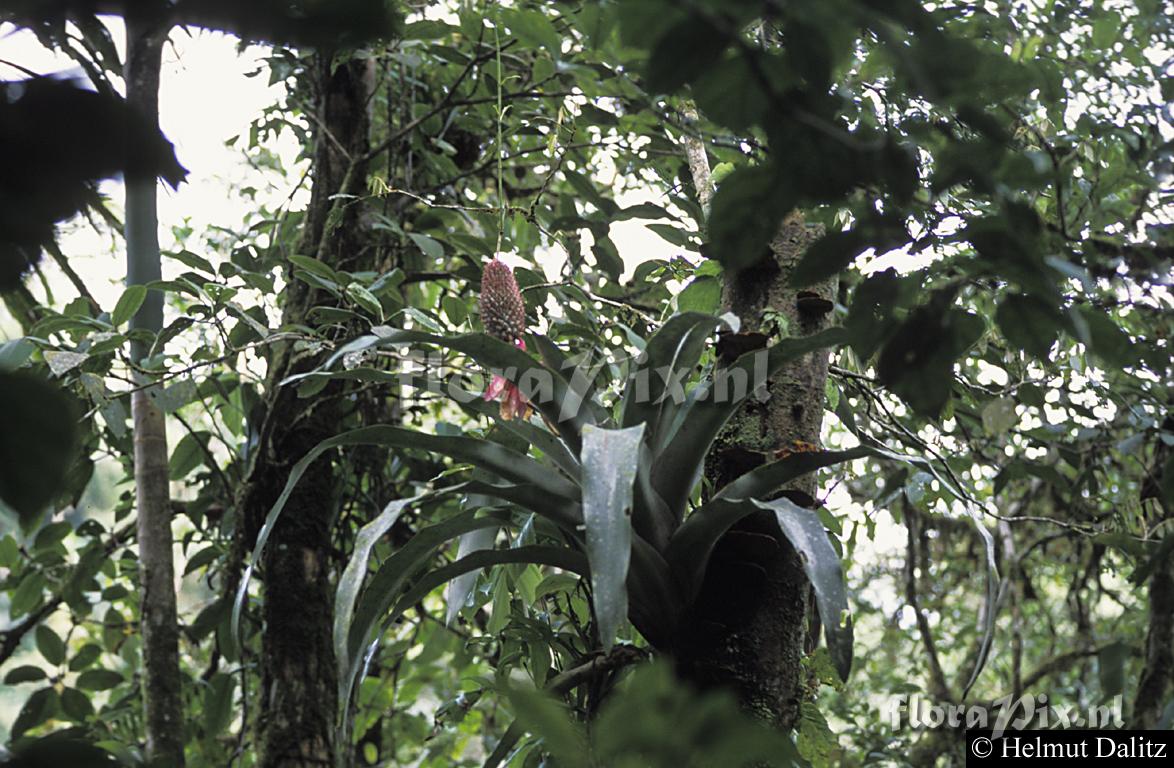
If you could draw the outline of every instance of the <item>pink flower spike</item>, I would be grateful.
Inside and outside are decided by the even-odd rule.
[[[511,386],[508,381],[504,377],[494,374],[484,394],[484,400],[488,402],[494,400]]]

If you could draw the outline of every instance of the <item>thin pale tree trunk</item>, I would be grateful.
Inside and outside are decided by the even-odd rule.
[[[184,764],[181,698],[182,681],[178,660],[178,632],[168,479],[168,454],[164,414],[154,403],[149,386],[133,392],[134,456],[141,594],[140,613],[143,648],[143,690],[148,764],[170,768]],[[126,211],[127,286],[144,284],[160,279],[160,257],[157,231],[156,178],[126,178]],[[127,39],[126,81],[128,102],[153,124],[158,123],[158,95],[164,27],[152,19],[142,19],[128,14],[126,19]],[[132,322],[132,328],[158,332],[162,326],[162,294],[151,290]],[[144,358],[148,350],[143,342],[131,342],[131,358],[136,363]]]

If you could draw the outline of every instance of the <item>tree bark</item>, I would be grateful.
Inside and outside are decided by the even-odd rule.
[[[1150,616],[1145,648],[1144,665],[1134,702],[1131,728],[1155,729],[1174,700],[1174,559],[1168,558],[1159,563],[1151,577],[1149,587]]]
[[[746,709],[775,726],[790,730],[797,721],[805,683],[801,674],[808,624],[810,586],[797,553],[781,533],[772,514],[766,512],[749,516],[725,535],[715,548],[699,597],[684,623],[673,653],[682,676],[703,688],[732,687]],[[716,489],[774,457],[779,450],[819,444],[829,354],[820,350],[784,367],[766,386],[768,399],[749,399],[719,437],[707,462],[706,480]],[[808,335],[826,328],[836,283],[834,279],[800,292],[789,286],[791,272],[810,244],[822,234],[822,227],[805,224],[798,214],[788,217],[771,245],[770,254],[760,265],[728,278],[723,293],[724,309],[735,313],[742,321],[741,343],[730,344],[743,353],[745,344],[764,346],[770,337]],[[789,485],[783,493],[804,506],[814,503],[815,476],[806,476]],[[779,333],[777,317],[785,318],[786,333]]]
[[[131,395],[141,596],[140,615],[143,646],[143,686],[147,760],[152,765],[171,767],[184,765],[183,719],[181,713],[182,680],[178,661],[178,632],[169,491],[168,454],[164,414],[154,403],[149,377],[136,375],[140,387]],[[126,181],[126,210],[127,286],[145,284],[160,279],[160,258],[157,231],[156,178],[128,177]],[[127,51],[125,74],[128,102],[154,125],[158,124],[158,95],[162,47],[167,29],[157,19],[126,15]],[[157,332],[162,328],[162,294],[151,290],[131,323],[131,328]],[[149,347],[142,341],[131,342],[131,360],[137,364],[144,358]]]
[[[339,706],[336,663],[332,643],[334,587],[330,559],[333,529],[338,511],[335,474],[329,457],[321,458],[310,467],[289,499],[261,559],[266,594],[262,610],[262,716],[258,723],[259,765],[267,768],[333,765],[335,757],[334,728]],[[299,253],[311,254],[337,269],[353,269],[370,257],[359,231],[358,206],[352,198],[330,199],[336,194],[365,195],[366,168],[354,161],[368,151],[370,65],[357,60],[332,67],[330,55],[320,54],[315,61],[310,80],[315,93],[315,146],[313,190]],[[270,352],[264,409],[258,416],[261,441],[240,494],[241,527],[237,546],[251,546],[261,523],[284,486],[292,465],[323,440],[338,433],[343,414],[339,401],[340,385],[334,383],[312,398],[299,398],[296,389],[279,385],[287,376],[310,369],[321,362],[317,355],[300,355],[294,345],[280,344]],[[308,324],[308,311],[326,301],[322,294],[294,278],[288,280],[282,324]]]

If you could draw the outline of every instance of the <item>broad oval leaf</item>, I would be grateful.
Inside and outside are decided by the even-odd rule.
[[[138,284],[127,287],[117,302],[111,316],[111,323],[117,328],[132,318],[142,305],[147,295],[146,285]]]

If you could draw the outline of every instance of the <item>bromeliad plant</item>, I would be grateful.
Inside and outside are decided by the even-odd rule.
[[[680,372],[696,368],[716,327],[735,320],[697,313],[675,314],[648,339],[616,407],[604,408],[587,376],[564,377],[565,353],[542,334],[527,335],[540,360],[527,353],[510,278],[492,265],[495,297],[482,303],[486,332],[449,336],[383,327],[342,347],[313,377],[358,375],[355,370],[331,372],[333,362],[358,351],[397,346],[436,346],[469,356],[507,384],[489,386],[490,393],[510,392],[500,412],[479,399],[469,404],[530,445],[527,453],[475,437],[431,434],[394,426],[371,426],[344,433],[317,446],[294,467],[256,542],[255,564],[288,495],[308,466],[324,452],[339,446],[372,445],[433,452],[482,470],[494,480],[475,479],[426,494],[458,493],[488,497],[538,515],[556,529],[559,543],[492,550],[492,532],[509,524],[509,518],[468,510],[417,532],[412,540],[383,562],[363,590],[372,548],[404,511],[425,501],[425,497],[397,500],[360,531],[352,558],[339,581],[334,629],[343,711],[384,628],[434,589],[449,582],[449,605],[462,605],[473,585],[467,574],[502,563],[531,563],[558,567],[589,579],[599,641],[608,648],[625,618],[656,648],[667,650],[679,623],[698,593],[714,543],[736,522],[758,509],[774,512],[783,535],[799,550],[814,592],[830,655],[841,678],[848,676],[852,655],[852,631],[841,563],[816,512],[776,496],[784,484],[808,472],[867,455],[901,458],[874,444],[848,450],[795,453],[753,469],[689,510],[707,453],[722,427],[752,391],[750,385],[718,397],[714,387],[723,376],[750,382],[812,351],[844,343],[845,331],[837,327],[806,337],[784,339],[762,351],[746,353],[724,368],[708,370],[683,398],[673,396]],[[457,561],[428,571],[440,551],[458,537],[462,543]],[[235,636],[248,578],[247,571],[234,610]],[[542,419],[519,418],[533,405]]]

